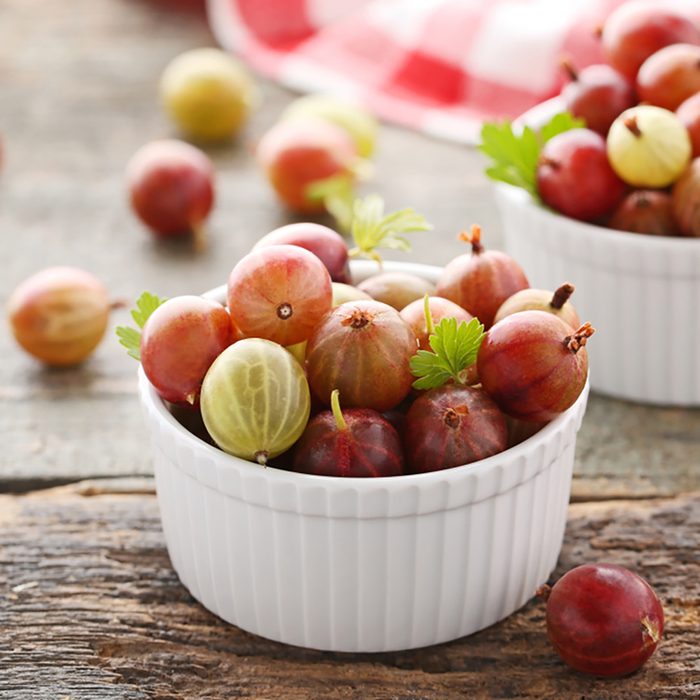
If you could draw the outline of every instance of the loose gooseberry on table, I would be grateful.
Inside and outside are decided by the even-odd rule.
[[[106,289],[97,278],[82,269],[70,267],[50,267],[34,274],[21,283],[13,292],[8,301],[8,315],[11,328],[17,341],[27,352],[46,364],[54,366],[69,366],[82,362],[94,351],[105,333],[110,311],[110,303]]]
[[[576,670],[596,676],[610,677],[627,675],[641,667],[656,650],[664,629],[664,613],[660,600],[647,581],[628,569],[613,564],[597,563],[579,566],[569,571],[557,581],[551,589],[544,587],[541,592],[546,601],[546,619],[548,636],[556,651],[565,662]]]
[[[368,158],[372,156],[375,149],[377,133],[377,123],[373,116],[359,105],[330,95],[313,94],[301,97],[293,101],[282,113],[280,120],[305,120],[311,118],[319,119],[333,123],[345,130],[351,137],[355,143],[359,157]]]
[[[335,179],[351,190],[356,178],[356,167],[358,163],[358,152],[352,139],[340,126],[317,119],[281,121],[264,134],[257,147],[257,158],[270,183],[276,192],[279,199],[293,211],[308,213],[323,211],[326,206],[323,197],[314,197],[312,188],[315,184]]]
[[[332,390],[331,395],[331,410],[323,411],[312,418],[295,447],[293,462],[295,471],[326,476],[351,477],[374,477],[395,476],[403,473],[403,455],[399,435],[392,425],[377,411],[365,408],[352,408],[341,410],[338,390]]]
[[[302,247],[287,245],[272,245],[256,249],[240,260],[232,270],[228,283],[228,305],[233,321],[245,336],[268,339],[283,345],[291,345],[307,340],[322,319],[331,310],[332,298],[331,279],[327,269],[318,257]]]
[[[242,64],[226,52],[213,48],[199,48],[184,52],[173,59],[164,70],[160,82],[160,95],[166,111],[177,125],[187,136],[199,141],[218,141],[229,138],[239,132],[247,120],[252,105],[254,88],[251,79]]]
[[[474,224],[469,234],[461,233],[459,239],[471,244],[471,253],[458,256],[447,264],[439,277],[435,295],[448,299],[469,312],[488,328],[492,323],[497,310],[506,299],[519,290],[529,287],[529,283],[523,270],[514,259],[501,251],[485,249],[481,240],[481,228]]]
[[[202,151],[187,143],[176,140],[161,140],[146,144],[133,155],[127,166],[126,181],[132,208],[145,225],[158,237],[167,237],[194,234],[196,243],[201,246],[203,242],[203,225],[210,213],[215,196],[213,167],[210,160]]]

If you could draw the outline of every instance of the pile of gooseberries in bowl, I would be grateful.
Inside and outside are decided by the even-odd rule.
[[[377,246],[407,248],[405,234],[429,229],[423,217],[409,209],[386,214],[379,198],[356,201],[352,223],[354,249],[333,230],[313,223],[291,224],[268,234],[233,267],[227,284],[201,296],[180,296],[165,301],[145,292],[132,315],[139,328],[118,328],[119,339],[140,362],[140,393],[153,443],[157,491],[169,554],[182,581],[197,599],[225,620],[268,638],[302,646],[343,651],[378,651],[419,647],[463,636],[496,622],[523,605],[547,579],[555,565],[563,537],[576,437],[586,406],[590,323],[582,322],[571,303],[573,284],[563,283],[553,290],[532,289],[518,262],[504,253],[486,248],[478,226],[461,235],[466,251],[442,268],[416,264],[378,263]],[[359,252],[375,259],[348,261]]]
[[[657,404],[700,406],[700,327],[698,311],[700,280],[700,28],[689,18],[666,6],[634,2],[621,6],[603,24],[600,41],[608,63],[577,69],[566,60],[563,65],[570,79],[559,96],[531,110],[515,123],[485,124],[482,134],[482,149],[491,161],[486,174],[498,181],[497,198],[503,218],[507,251],[519,260],[533,283],[545,287],[555,285],[564,273],[578,282],[577,307],[584,316],[594,318],[601,335],[592,348],[592,388],[616,397]]]

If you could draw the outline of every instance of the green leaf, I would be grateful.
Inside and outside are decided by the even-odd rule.
[[[351,256],[364,256],[379,260],[380,258],[376,251],[381,248],[405,251],[411,251],[410,241],[402,234],[428,231],[432,229],[432,225],[420,214],[409,208],[403,209],[384,215],[384,201],[377,195],[370,195],[364,199],[357,199],[354,203],[351,231],[356,246],[350,252]]]
[[[136,303],[137,308],[131,311],[132,317],[141,330],[150,316],[156,308],[163,304],[166,299],[162,299],[155,295],[147,291],[144,291],[139,298]]]
[[[415,389],[425,389],[436,388],[451,380],[463,384],[462,372],[474,363],[484,337],[484,326],[475,318],[468,322],[462,321],[458,324],[456,318],[443,318],[435,328],[435,333],[429,336],[429,342],[432,352],[420,350],[410,360],[411,371],[418,379],[412,384]]]
[[[572,129],[585,127],[585,120],[574,117],[570,112],[562,112],[553,116],[551,120],[540,129],[539,133],[539,137],[542,145],[558,134],[563,133]]]
[[[141,330],[148,319],[155,310],[167,300],[145,291],[139,298],[136,303],[136,308],[131,311],[131,317]],[[127,326],[120,326],[116,328],[116,334],[119,340],[120,344],[126,348],[129,355],[140,362],[140,346],[141,334],[140,330]]]
[[[120,326],[116,328],[116,333],[120,343],[123,346],[127,349],[129,355],[138,361],[140,361],[140,343],[141,333],[132,327]]]
[[[485,123],[482,128],[480,150],[490,158],[491,162],[486,169],[486,175],[491,179],[523,188],[539,201],[536,174],[538,160],[543,145],[557,134],[584,126],[583,120],[574,118],[568,111],[554,115],[537,133],[529,126],[524,127],[520,133],[515,133],[511,122],[507,121],[499,123]]]

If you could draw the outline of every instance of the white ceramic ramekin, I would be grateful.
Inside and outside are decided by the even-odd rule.
[[[589,320],[598,331],[587,346],[590,359],[592,389],[615,397],[652,404],[687,406],[700,406],[700,240],[642,235],[613,230],[580,222],[554,213],[536,204],[525,191],[500,183],[495,189],[504,224],[506,250],[524,266],[532,286],[553,289],[566,280],[575,283],[576,291],[572,300],[583,320]]]
[[[370,652],[409,649],[447,641],[475,632],[504,618],[528,601],[554,568],[562,542],[568,505],[576,437],[586,406],[588,386],[574,406],[522,444],[476,464],[424,474],[370,479],[320,477],[261,467],[226,454],[200,440],[176,423],[141,371],[140,394],[152,438],[158,499],[169,555],[182,582],[207,609],[243,629],[285,643],[324,650]],[[414,272],[435,280],[439,268],[386,262],[386,269]],[[357,280],[377,269],[373,262],[353,265]],[[223,289],[209,295],[222,300]]]

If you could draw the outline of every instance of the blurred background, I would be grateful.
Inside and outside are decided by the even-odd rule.
[[[37,0],[0,0],[0,137],[3,141],[0,180],[0,255],[5,264],[0,290],[3,305],[19,282],[46,266],[67,264],[87,269],[105,284],[113,300],[131,304],[144,288],[164,296],[200,292],[224,283],[235,262],[264,234],[287,222],[309,218],[288,212],[277,200],[254,159],[255,144],[298,93],[281,85],[324,88],[365,98],[378,113],[414,128],[385,123],[380,127],[372,181],[362,184],[360,193],[378,192],[392,209],[411,205],[434,224],[433,232],[412,235],[413,251],[388,257],[441,265],[464,249],[456,234],[474,222],[482,225],[487,246],[501,247],[501,228],[481,154],[472,146],[481,116],[508,116],[557,92],[563,79],[557,62],[563,49],[584,63],[597,59],[594,26],[620,0],[511,0],[494,3],[427,0],[395,2],[210,0],[215,37],[204,0],[75,0],[70,3],[48,3]],[[135,364],[117,343],[112,328],[129,320],[126,308],[114,311],[107,336],[88,362],[71,370],[48,369],[18,350],[6,326],[0,336],[0,400],[4,447],[0,460],[1,490],[23,490],[89,476],[150,473],[151,467],[135,396]],[[217,202],[208,223],[208,246],[196,254],[189,239],[154,240],[130,210],[124,180],[125,165],[139,147],[154,139],[179,135],[159,104],[158,86],[162,71],[175,56],[191,48],[216,45],[219,40],[241,52],[251,65],[256,87],[255,106],[243,131],[236,138],[215,146],[202,145],[216,169]],[[355,52],[352,77],[324,70],[324,49],[336,57]],[[421,48],[402,63],[394,42]],[[464,82],[456,66],[471,73],[471,82]],[[679,4],[698,9],[691,0],[678,0]],[[369,68],[357,74],[362,58]],[[376,33],[366,31],[368,16]],[[309,7],[317,24],[308,24]]]

